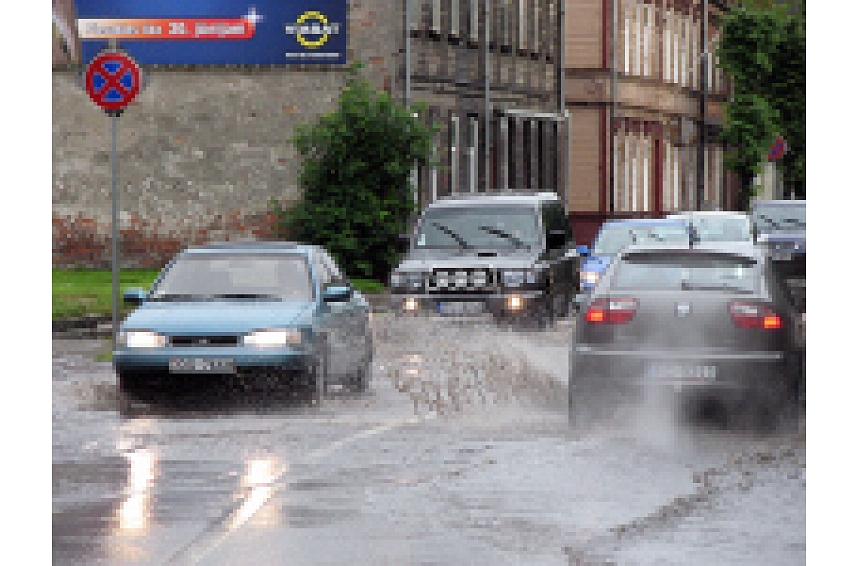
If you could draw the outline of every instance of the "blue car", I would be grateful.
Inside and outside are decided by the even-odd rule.
[[[626,219],[624,220],[609,220],[602,225],[591,249],[584,246],[578,248],[579,253],[583,257],[580,270],[581,294],[577,296],[577,304],[581,303],[594,288],[616,255],[630,245],[651,242],[673,242],[688,243],[691,236],[691,229],[688,221],[677,219]]]
[[[204,384],[220,375],[236,380],[296,389],[316,403],[333,383],[358,391],[368,388],[373,354],[368,302],[362,294],[353,288],[331,256],[321,247],[281,242],[247,242],[213,244],[183,250],[163,269],[149,292],[137,288],[124,292],[124,302],[139,306],[119,326],[113,358],[121,394],[134,399],[149,398],[161,388],[194,379]]]

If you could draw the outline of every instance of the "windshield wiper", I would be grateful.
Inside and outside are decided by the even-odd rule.
[[[194,301],[209,300],[209,295],[192,294],[170,293],[165,293],[167,294],[155,295],[149,300],[154,301],[162,301],[166,302],[175,301]]]
[[[720,291],[729,291],[748,294],[753,292],[751,289],[725,283],[721,284],[707,283],[692,283],[688,281],[681,281],[681,290],[702,290],[709,291],[707,290]]]
[[[479,229],[488,233],[501,237],[510,241],[518,248],[528,248],[529,246],[519,238],[505,231],[500,229],[481,225],[483,226],[478,226]]]
[[[243,293],[228,293],[224,294],[215,294],[210,297],[214,299],[256,299],[279,300],[281,297],[277,295],[267,294]]]
[[[783,220],[780,224],[781,226],[784,225],[790,225],[804,227],[805,229],[805,222],[795,218],[788,218]]]
[[[467,249],[471,248],[464,238],[454,231],[447,226],[443,224],[436,222],[431,222],[431,225],[448,235],[457,242],[459,246],[463,249]]]

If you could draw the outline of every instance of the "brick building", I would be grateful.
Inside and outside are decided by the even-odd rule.
[[[378,88],[400,93],[404,21],[403,2],[393,5],[389,0],[347,0],[347,65],[245,66],[200,66],[146,67],[149,84],[119,120],[117,144],[120,253],[122,267],[161,266],[180,248],[207,240],[273,237],[272,199],[288,204],[299,197],[299,156],[288,140],[296,125],[311,122],[321,113],[333,110],[345,82],[349,62],[362,61],[367,75]],[[52,79],[52,161],[53,265],[58,266],[110,266],[111,253],[111,122],[90,99],[80,84],[79,40],[59,41],[63,29],[74,29],[74,1],[54,0],[54,53]]]
[[[697,208],[700,103],[701,99],[700,65],[703,5],[708,5],[708,81],[703,208],[733,208],[736,181],[723,168],[724,147],[716,138],[721,120],[720,103],[726,101],[730,87],[722,71],[716,68],[713,53],[718,39],[719,17],[729,6],[721,0],[569,0],[566,25],[565,90],[572,132],[569,162],[569,211],[579,242],[589,241],[605,218],[658,216],[671,211]],[[613,25],[613,1],[618,15]]]
[[[402,76],[409,76],[409,84],[403,84],[403,99],[422,102],[428,106],[425,120],[435,122],[439,128],[435,145],[435,165],[418,170],[417,180],[419,200],[422,205],[449,194],[490,190],[560,190],[566,185],[562,166],[566,153],[566,131],[562,101],[561,61],[563,0],[406,0],[409,4],[409,64]]]

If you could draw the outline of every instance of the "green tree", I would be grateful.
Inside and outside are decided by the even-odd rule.
[[[790,11],[781,6],[771,7],[772,2],[751,2],[757,6],[752,8],[745,6],[735,7],[724,16],[721,22],[722,35],[717,50],[720,65],[731,79],[734,93],[726,107],[727,121],[722,137],[732,148],[726,164],[739,175],[741,182],[740,208],[745,209],[753,193],[752,181],[776,134],[780,134],[788,141],[789,151],[778,163],[786,183],[801,198],[805,197],[805,8]]]
[[[385,92],[376,90],[360,73],[358,65],[353,68],[334,111],[320,116],[316,123],[299,125],[290,140],[303,158],[300,171],[301,200],[286,210],[278,209],[284,233],[293,239],[326,247],[351,276],[383,281],[398,260],[397,236],[408,230],[408,222],[415,208],[410,179],[412,165],[426,165],[430,154],[433,129],[414,117],[421,107],[408,108],[396,102]]]

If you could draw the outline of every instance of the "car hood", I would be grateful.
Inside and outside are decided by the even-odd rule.
[[[581,270],[600,273],[603,273],[611,262],[613,256],[589,256],[583,260]]]
[[[434,269],[473,267],[480,268],[520,268],[532,266],[538,260],[538,252],[530,250],[508,250],[488,249],[464,250],[438,249],[414,250],[398,265],[398,270],[423,271],[430,271]]]
[[[263,328],[280,327],[310,323],[315,303],[290,301],[258,301],[230,300],[224,301],[179,302],[152,302],[146,303],[130,314],[122,324],[122,329],[147,329],[170,335],[183,333],[196,334],[206,333],[229,334],[244,333]]]
[[[759,243],[763,244],[771,248],[776,248],[783,249],[790,247],[794,253],[805,253],[806,239],[806,231],[797,231],[795,232],[783,232],[767,234],[762,234],[759,238]]]

